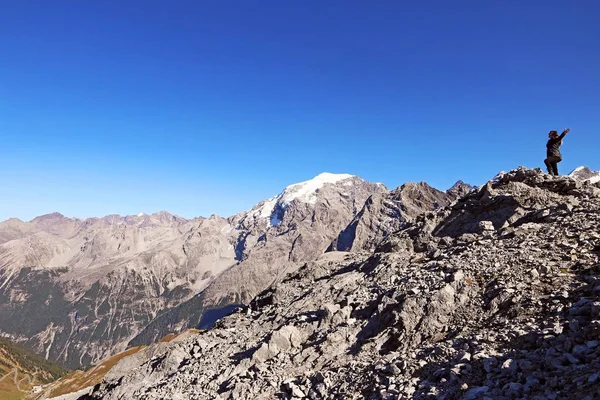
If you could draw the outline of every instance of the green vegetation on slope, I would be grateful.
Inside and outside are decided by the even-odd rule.
[[[52,382],[65,375],[68,371],[60,366],[9,340],[5,338],[0,338],[0,399],[21,399],[26,392],[36,385]]]

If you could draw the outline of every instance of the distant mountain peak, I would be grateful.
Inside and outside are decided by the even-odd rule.
[[[572,171],[568,176],[576,179],[584,181],[588,181],[592,183],[600,182],[600,171],[591,171],[588,167],[584,166],[579,166]]]
[[[469,192],[476,187],[476,186],[468,184],[461,180],[458,180],[452,187],[447,190],[446,189],[446,193],[450,194],[456,197],[461,197]]]
[[[348,186],[352,186],[358,182],[364,182],[363,180],[354,175],[346,174],[336,174],[324,172],[307,181],[296,183],[288,186],[278,195],[270,198],[258,204],[250,214],[251,217],[268,219],[268,226],[277,226],[281,219],[282,214],[293,201],[297,201],[308,204],[314,205],[317,201],[317,194],[326,184],[340,184]]]
[[[457,187],[462,186],[466,184],[464,181],[460,180],[456,181],[455,183],[450,189]]]
[[[18,218],[13,217],[8,219],[4,221],[2,222],[4,223],[10,223],[25,224],[25,222]]]
[[[348,174],[334,174],[325,172],[318,175],[310,180],[290,185],[280,194],[281,203],[289,204],[296,199],[303,202],[313,204],[316,202],[316,192],[326,184],[335,184],[348,179],[347,185],[349,186],[353,184],[350,180],[352,178],[356,178],[358,177]]]
[[[591,171],[588,167],[584,166],[579,166],[572,171],[570,175],[574,174],[578,172],[591,172]]]
[[[58,219],[64,219],[68,218],[66,217],[62,214],[58,212],[52,212],[54,213],[45,214],[37,217],[32,220],[33,221],[49,220]]]

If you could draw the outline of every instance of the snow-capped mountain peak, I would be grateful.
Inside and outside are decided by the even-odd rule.
[[[346,186],[351,186],[363,180],[353,175],[347,174],[336,174],[324,172],[318,175],[312,179],[287,186],[279,195],[266,200],[248,215],[255,218],[268,218],[267,226],[276,226],[280,222],[281,214],[292,202],[296,200],[300,202],[314,205],[317,201],[317,192],[327,184],[336,184],[340,183]]]
[[[316,200],[316,194],[318,190],[328,183],[333,184],[356,177],[348,174],[343,174],[321,173],[312,179],[304,182],[294,184],[289,186],[281,193],[279,197],[281,205],[287,205],[296,199],[303,202],[311,204],[315,204]],[[350,180],[345,183],[349,186],[354,183]]]
[[[584,166],[580,166],[573,170],[568,176],[574,178],[584,181],[588,181],[591,183],[595,183],[600,182],[600,171],[591,171],[588,167]]]

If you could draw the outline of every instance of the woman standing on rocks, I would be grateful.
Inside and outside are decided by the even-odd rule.
[[[569,131],[570,133],[570,128],[566,128],[559,137],[558,132],[553,130],[549,132],[549,139],[546,146],[547,148],[547,157],[544,162],[550,175],[558,176],[558,169],[557,164],[562,161],[562,157],[559,148],[562,144],[562,140]]]

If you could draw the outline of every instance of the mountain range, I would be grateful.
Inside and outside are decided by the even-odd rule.
[[[323,173],[311,180],[288,186],[278,195],[260,202],[251,209],[227,218],[216,216],[189,220],[164,212],[131,216],[110,215],[102,218],[76,219],[54,213],[38,217],[27,223],[13,218],[0,224],[0,334],[33,349],[47,358],[70,368],[90,366],[129,347],[150,344],[167,335],[198,327],[207,327],[238,304],[247,304],[259,293],[284,276],[329,250],[370,251],[385,237],[418,214],[445,206],[473,188],[461,182],[444,193],[423,183],[408,183],[390,192],[383,184],[367,182],[353,175]]]
[[[588,167],[580,166],[570,173],[569,176],[585,182],[591,183],[595,183],[600,182],[600,171],[591,171]]]
[[[140,399],[314,399],[457,400],[518,399],[593,400],[600,397],[600,182],[574,176],[553,177],[538,170],[521,168],[501,173],[482,186],[468,191],[456,200],[397,223],[397,229],[387,224],[409,208],[393,201],[419,190],[417,204],[431,204],[420,185],[408,184],[391,194],[373,194],[328,246],[328,250],[294,268],[208,329],[170,336],[145,348],[133,348],[103,373],[101,382],[86,379],[69,393],[53,400]],[[70,382],[65,377],[30,399],[41,400]],[[379,239],[379,231],[394,230]],[[276,217],[271,224],[278,226],[283,219]]]

